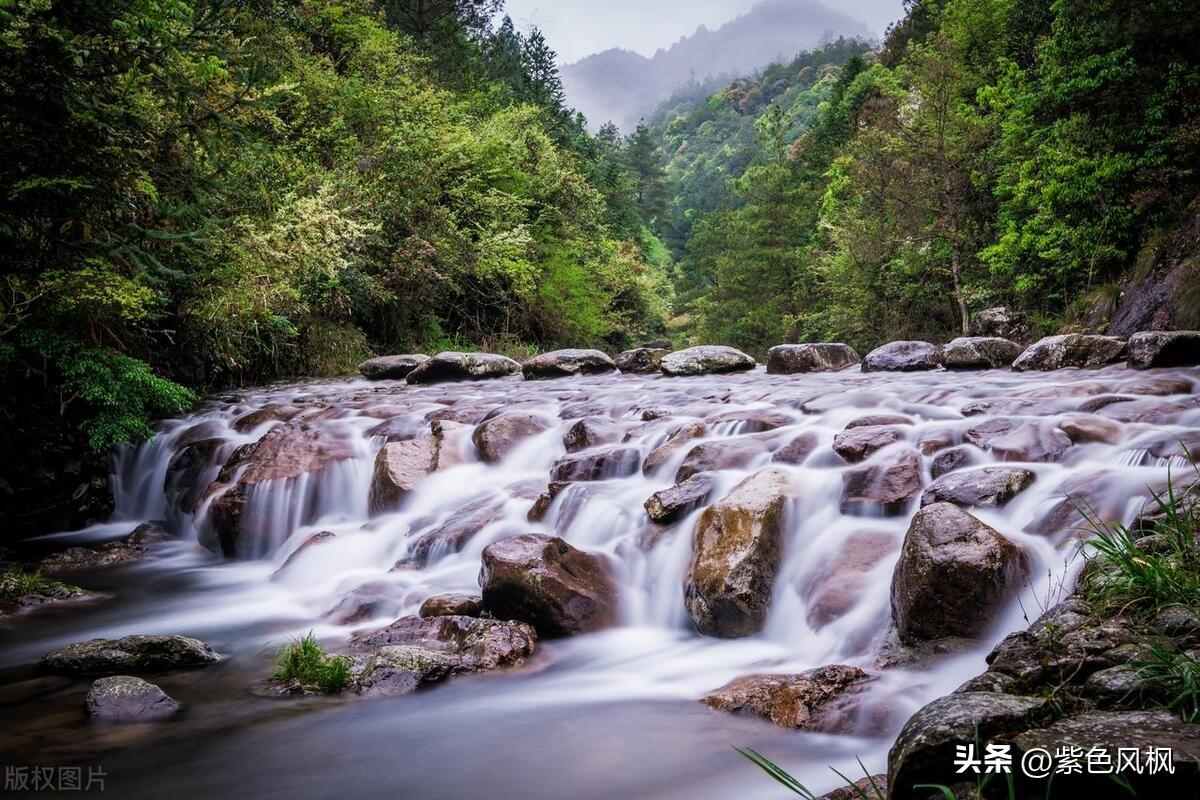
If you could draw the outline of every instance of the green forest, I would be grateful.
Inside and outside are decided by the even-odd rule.
[[[344,375],[373,353],[479,348],[514,354],[574,345],[617,350],[648,338],[735,345],[755,354],[783,341],[845,341],[863,349],[898,337],[943,340],[963,333],[973,310],[1003,304],[1027,311],[1041,332],[1094,325],[1124,277],[1154,261],[1157,245],[1194,211],[1200,184],[1200,17],[1189,0],[906,0],[906,16],[878,43],[839,40],[716,91],[684,91],[626,135],[606,124],[593,133],[565,99],[552,41],[503,17],[502,0],[0,0],[0,254],[5,278],[0,306],[0,356],[9,447],[30,448],[73,436],[97,452],[148,436],[153,417],[183,411],[205,392],[295,376]]]

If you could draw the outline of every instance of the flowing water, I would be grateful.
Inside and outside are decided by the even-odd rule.
[[[529,382],[512,379],[419,387],[359,380],[282,385],[214,399],[189,417],[163,423],[155,440],[116,457],[114,520],[81,532],[48,536],[43,543],[93,542],[120,537],[144,520],[167,520],[178,537],[140,563],[80,577],[81,586],[109,594],[104,602],[37,613],[0,630],[0,747],[9,763],[103,765],[115,796],[510,798],[745,798],[782,796],[772,783],[730,748],[753,745],[821,791],[839,783],[827,766],[858,773],[857,756],[874,772],[884,770],[889,743],[911,712],[981,671],[990,646],[1053,603],[1073,577],[1078,500],[1108,519],[1132,520],[1148,493],[1188,464],[1182,450],[1200,427],[1197,368],[1134,372],[1120,366],[1096,371],[831,374],[771,377],[762,372],[688,378],[612,375]],[[835,435],[860,416],[906,415],[901,439],[869,457],[873,465],[919,447],[925,485],[934,452],[994,417],[1017,423],[987,451],[972,449],[974,462],[1017,461],[1037,474],[1034,483],[1005,506],[972,512],[1029,551],[1033,575],[975,649],[930,665],[879,671],[851,735],[788,732],[763,721],[711,711],[696,700],[736,676],[843,663],[873,669],[888,636],[890,580],[915,499],[898,515],[840,502],[847,465],[830,447]],[[352,631],[388,624],[437,592],[477,592],[481,550],[492,541],[528,531],[554,532],[581,549],[609,556],[620,588],[620,625],[601,633],[541,643],[538,654],[520,669],[465,677],[403,697],[275,699],[254,691],[270,673],[273,647],[310,629],[332,649],[342,648]],[[754,442],[748,462],[718,472],[717,499],[802,433],[815,434],[819,446],[800,464],[775,463],[795,479],[784,550],[765,630],[750,639],[720,640],[696,635],[684,610],[682,587],[699,510],[666,527],[651,524],[641,506],[650,493],[669,486],[688,448],[682,447],[657,470],[573,484],[559,495],[540,524],[525,517],[563,448],[563,432],[585,415],[610,419],[619,440],[647,456],[685,422],[707,421],[711,439],[739,437]],[[80,706],[87,682],[36,674],[40,655],[73,640],[130,633],[183,633],[209,641],[225,658],[216,666],[154,679],[188,710],[170,723],[106,726],[86,722]],[[256,441],[278,424],[322,445],[317,471],[258,483],[247,492],[242,558],[221,560],[196,542],[213,540],[206,487],[236,447]],[[444,439],[453,463],[426,478],[396,512],[371,516],[367,501],[375,453],[388,441],[428,434],[430,417],[461,421]],[[495,464],[479,462],[468,433],[483,417],[518,408],[552,422]],[[301,543],[322,529],[336,536],[291,558]],[[203,455],[185,472],[176,459],[188,447]]]

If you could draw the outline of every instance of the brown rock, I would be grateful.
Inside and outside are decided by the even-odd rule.
[[[858,355],[849,345],[838,343],[779,344],[768,350],[767,374],[790,374],[816,372],[835,371],[857,364],[860,360]]]
[[[996,613],[1028,573],[1029,565],[1026,554],[1004,536],[953,504],[940,502],[923,507],[914,517],[907,532],[892,582],[892,604],[893,618],[902,641],[907,643],[950,636],[975,637],[986,631]]]
[[[852,463],[861,461],[880,449],[905,439],[903,433],[894,427],[872,425],[844,430],[835,436],[832,448],[843,458]]]
[[[806,431],[793,438],[789,443],[772,455],[772,462],[796,465],[803,463],[818,447],[819,441],[815,433],[811,431]]]
[[[707,501],[714,486],[714,480],[709,473],[699,473],[680,483],[654,493],[644,502],[644,507],[651,520],[657,523],[667,523],[687,514]]]
[[[573,424],[564,435],[563,443],[568,453],[572,453],[592,447],[617,441],[621,434],[621,427],[611,420],[601,417],[585,417]]]
[[[708,435],[708,429],[703,423],[694,422],[683,425],[668,438],[665,442],[650,453],[644,461],[642,469],[644,474],[649,475],[656,471],[661,465],[682,448],[695,439]]]
[[[439,594],[427,598],[421,605],[418,613],[421,618],[453,616],[478,617],[482,612],[482,599],[478,596],[459,594]]]
[[[1034,482],[1036,475],[1028,469],[995,466],[956,472],[940,477],[931,484],[922,496],[921,505],[925,506],[938,502],[949,502],[962,507],[1001,507]]]
[[[703,634],[731,638],[751,635],[762,629],[770,603],[773,582],[782,554],[784,526],[791,483],[787,474],[775,467],[758,472],[743,481],[727,496],[704,511],[695,530],[692,556],[684,586],[685,608],[699,631]]]
[[[748,437],[736,437],[709,440],[695,445],[686,455],[675,476],[676,482],[681,482],[698,473],[729,469],[744,468],[767,451],[767,446],[760,440]]]
[[[870,464],[847,470],[842,474],[843,484],[841,507],[843,513],[872,513],[880,511],[889,516],[905,514],[911,500],[915,498],[922,488],[920,456],[915,450],[908,449],[888,462],[880,464]]]
[[[487,463],[496,463],[504,459],[511,451],[525,440],[550,428],[550,423],[542,416],[528,412],[512,411],[502,413],[479,424],[472,435],[472,439],[482,460]]]
[[[537,534],[522,534],[493,543],[484,549],[479,580],[485,610],[498,618],[522,620],[534,626],[542,636],[557,637],[592,632],[612,625],[617,619],[618,593],[605,558],[577,550],[560,538]]]
[[[624,351],[618,355],[615,361],[617,368],[624,373],[647,374],[660,372],[662,356],[670,352],[667,348],[640,347]]]
[[[368,505],[372,514],[394,510],[409,493],[434,469],[435,441],[432,436],[419,439],[388,443],[377,453],[369,495]]]
[[[857,667],[841,665],[828,665],[796,674],[764,674],[741,676],[702,698],[705,704],[717,710],[762,717],[783,728],[833,733],[849,730],[852,713],[857,704],[855,696],[870,679],[867,673]]]
[[[640,469],[641,453],[636,447],[617,446],[614,445],[566,455],[556,460],[551,468],[551,480],[560,482],[565,481],[593,481],[624,477],[634,474]]]

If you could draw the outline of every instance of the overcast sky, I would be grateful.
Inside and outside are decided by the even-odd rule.
[[[621,47],[649,55],[660,47],[667,47],[683,36],[689,35],[701,24],[715,28],[752,8],[760,0],[506,0],[506,10],[520,29],[535,25],[541,28],[563,62],[572,62],[590,54],[613,47]],[[877,34],[882,34],[887,25],[902,15],[902,0],[823,0],[827,6],[864,22]]]

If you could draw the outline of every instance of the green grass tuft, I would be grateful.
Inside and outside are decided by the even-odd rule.
[[[275,679],[284,682],[294,681],[304,690],[333,694],[341,691],[348,685],[351,660],[348,656],[327,654],[311,631],[303,637],[295,638],[281,650],[276,659]]]
[[[17,568],[0,575],[0,601],[7,602],[13,602],[30,595],[44,594],[65,584],[52,580],[43,577],[39,570],[28,570]]]

